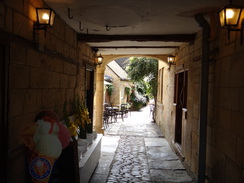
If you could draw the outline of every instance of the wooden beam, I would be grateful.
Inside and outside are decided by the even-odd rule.
[[[137,48],[135,49],[139,48],[143,48],[141,49],[146,48],[179,48],[179,46],[101,46],[97,47],[91,47],[94,49],[117,49],[121,48],[124,49]]]
[[[179,48],[179,46],[100,46],[98,47],[92,47],[92,49],[152,49],[150,48],[155,49],[172,49]]]
[[[143,42],[154,41],[173,42],[190,42],[194,40],[195,36],[195,34],[179,34],[161,35],[107,35],[89,34],[78,34],[78,41],[83,42],[102,42],[121,41],[134,41]]]

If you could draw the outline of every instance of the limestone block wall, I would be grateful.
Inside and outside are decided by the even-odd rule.
[[[105,74],[111,76],[113,79],[113,87],[114,89],[112,94],[110,98],[110,103],[113,103],[114,106],[119,105],[123,103],[126,103],[126,96],[124,91],[125,89],[125,87],[130,87],[131,83],[130,85],[129,81],[121,81],[121,79],[108,67],[106,67]]]
[[[211,141],[207,144],[209,145],[208,156],[208,173],[214,182],[244,182],[244,174],[243,170],[244,160],[243,156],[244,148],[244,106],[244,96],[243,98],[244,90],[244,74],[243,70],[244,64],[244,46],[240,44],[240,34],[236,32],[231,32],[230,41],[227,37],[227,31],[221,30],[218,36],[219,56],[213,64],[214,66],[214,74],[213,97],[212,104],[213,102],[213,118],[212,123],[209,124],[209,139],[211,136]],[[216,43],[212,43],[212,46],[216,46]]]
[[[211,59],[209,71],[209,90],[208,105],[208,117],[206,175],[212,182],[219,182],[224,183],[233,182],[238,183],[244,180],[243,168],[244,138],[243,134],[244,100],[243,94],[244,80],[244,74],[243,70],[244,64],[244,46],[240,44],[240,33],[231,31],[230,40],[228,40],[226,30],[219,29],[211,37],[210,45]],[[176,55],[176,65],[169,71],[164,73],[164,98],[163,102],[157,102],[157,122],[167,138],[174,148],[178,150],[184,157],[185,162],[196,175],[198,170],[199,126],[200,104],[201,65],[201,31],[197,34],[195,42],[188,44],[182,44]],[[183,70],[188,70],[188,77],[187,118],[182,121],[185,126],[182,140],[181,149],[177,148],[174,137],[175,123],[175,108],[173,105],[173,96],[169,94],[174,92],[173,74]]]
[[[85,64],[93,64],[93,55],[89,45],[78,43],[77,38],[77,33],[66,25],[67,24],[56,15],[53,28],[47,29],[46,38],[43,31],[38,31],[35,44],[33,38],[33,23],[36,19],[35,8],[47,6],[43,1],[29,0],[5,0],[0,2],[0,35],[1,37],[0,44],[5,45],[8,50],[9,75],[8,128],[8,181],[12,183],[27,183],[25,161],[25,151],[21,137],[21,132],[28,124],[32,123],[37,112],[43,109],[52,109],[56,111],[62,120],[62,115],[63,105],[66,100],[69,104],[76,95],[85,96]],[[69,105],[69,111],[71,113],[71,105]]]
[[[184,134],[182,137],[181,149],[179,153],[185,157],[185,162],[190,166],[192,171],[197,172],[198,151],[198,138],[199,108],[200,85],[201,57],[201,33],[198,33],[195,41],[192,45],[186,44],[182,44],[179,50],[179,52],[175,53],[177,61],[175,66],[171,66],[169,71],[168,66],[164,66],[163,87],[163,102],[157,102],[157,114],[161,114],[161,118],[158,117],[157,121],[160,121],[159,125],[166,137],[172,144],[172,146],[177,147],[175,143],[175,123],[176,107],[174,103],[174,91],[175,85],[174,81],[175,73],[183,72],[184,71],[188,71],[187,111],[187,119],[182,121],[182,134]]]
[[[174,88],[174,80],[172,80],[174,77],[174,71],[175,69],[173,65],[170,70],[168,65],[163,62],[164,61],[159,61],[158,66],[159,71],[158,76],[161,79],[158,79],[158,85],[157,100],[156,105],[157,103],[156,110],[156,120],[163,132],[166,137],[169,137],[174,135],[174,123],[171,122],[174,116],[173,115],[174,108],[173,104],[173,100],[174,92],[173,94]],[[160,74],[160,70],[162,71],[163,74]]]
[[[113,83],[112,81],[113,87],[113,91],[111,96],[110,97],[110,103],[113,103],[113,105],[117,104],[118,105],[120,98],[120,88],[119,90],[120,86],[119,84],[120,78],[108,67],[106,67],[105,71],[105,75],[111,76],[113,79]]]

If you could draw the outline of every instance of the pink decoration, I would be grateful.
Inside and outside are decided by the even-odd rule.
[[[62,145],[62,149],[63,149],[68,146],[68,145],[70,141],[71,136],[69,131],[63,124],[59,123],[56,124],[60,127],[59,128],[58,137]]]

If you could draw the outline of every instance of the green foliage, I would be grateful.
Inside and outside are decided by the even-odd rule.
[[[130,88],[129,87],[125,87],[125,92],[127,96],[130,95]]]
[[[137,88],[139,93],[149,96],[150,98],[152,97],[156,97],[157,91],[157,80],[158,64],[158,60],[144,57],[134,57],[129,64],[126,69],[127,73],[131,80],[132,81],[137,83]]]
[[[107,85],[107,91],[109,96],[111,96],[113,91],[113,85]]]
[[[136,90],[139,94],[143,95],[147,95],[148,85],[147,87],[147,82],[146,82],[144,80],[136,82],[135,86],[136,88]]]
[[[135,110],[140,110],[140,108],[144,105],[146,105],[147,99],[146,101],[146,97],[145,97],[134,89],[133,89],[130,96],[130,100],[132,103],[132,109]]]

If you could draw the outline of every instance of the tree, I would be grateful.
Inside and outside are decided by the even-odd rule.
[[[158,60],[144,57],[134,57],[128,65],[126,69],[127,72],[129,77],[130,77],[131,81],[139,83],[140,83],[141,86],[143,82],[144,84],[144,91],[148,97],[149,96],[151,98],[153,97],[155,101],[157,93],[157,80],[158,64]]]
[[[128,76],[130,77],[131,81],[136,82],[138,87],[139,88],[137,93],[135,92],[134,95],[135,100],[134,103],[136,103],[142,97],[137,97],[137,95],[135,94],[140,93],[145,95],[149,98],[153,98],[155,103],[156,102],[157,90],[157,84],[158,64],[158,60],[144,57],[134,57],[129,64],[126,70],[127,70]],[[153,121],[155,121],[155,109],[153,112]]]

